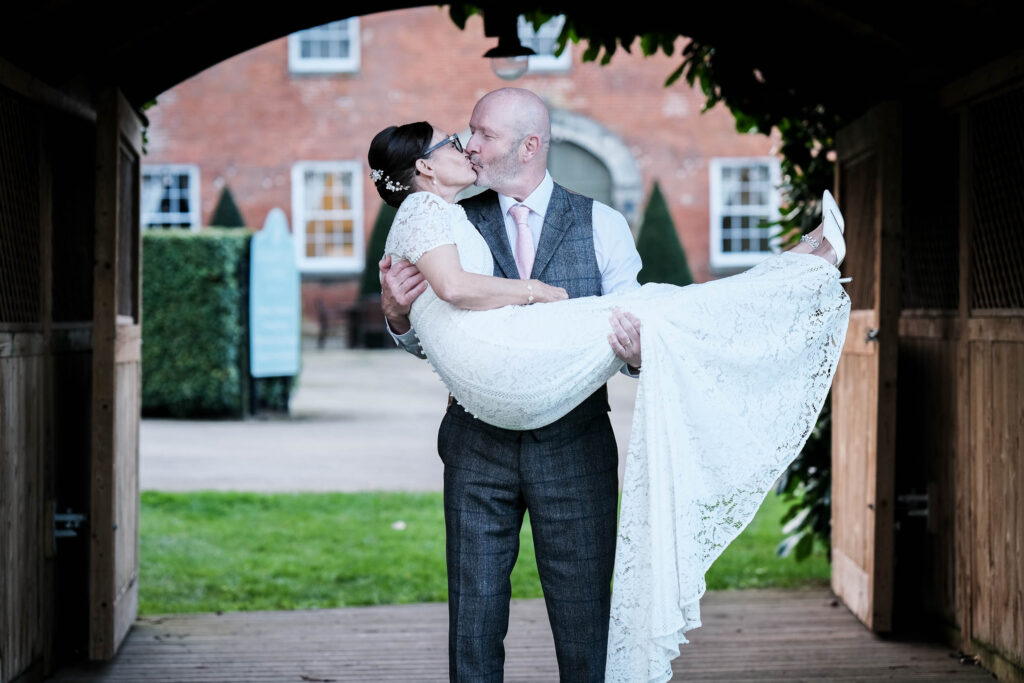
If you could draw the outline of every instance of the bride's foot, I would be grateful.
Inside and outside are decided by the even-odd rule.
[[[831,194],[826,189],[822,202],[822,223],[814,230],[807,234],[802,236],[800,242],[791,249],[796,253],[809,253],[820,257],[837,267],[841,264],[845,256],[846,248],[843,235],[844,221]]]
[[[822,248],[823,240],[823,224],[821,222],[815,229],[801,237],[799,242],[790,250],[795,253],[809,253],[818,254]]]

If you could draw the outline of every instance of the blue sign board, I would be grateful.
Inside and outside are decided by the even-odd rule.
[[[293,376],[299,374],[301,337],[300,277],[296,263],[294,247],[284,212],[277,207],[269,212],[262,230],[253,236],[251,243],[250,282],[250,364],[252,377]]]

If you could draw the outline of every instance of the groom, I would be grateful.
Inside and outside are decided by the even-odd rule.
[[[538,569],[554,638],[561,681],[603,681],[605,664],[616,533],[618,452],[608,416],[607,390],[604,386],[567,415],[549,426],[524,432],[501,429],[476,420],[451,398],[437,438],[443,466],[449,601],[449,652],[451,681],[501,681],[511,592],[509,577],[518,556],[520,527],[527,509],[530,513]],[[625,219],[610,207],[555,185],[547,169],[551,122],[542,99],[524,89],[504,88],[481,97],[473,111],[466,151],[478,174],[477,185],[491,189],[461,202],[468,217],[486,239],[495,261],[495,276],[534,278],[565,289],[573,298],[636,288],[641,262]],[[411,304],[427,285],[413,264],[382,259],[382,306],[392,332],[404,349],[422,356],[408,317]],[[610,321],[609,342],[629,375],[636,377],[641,364],[639,321],[629,313],[616,312]]]

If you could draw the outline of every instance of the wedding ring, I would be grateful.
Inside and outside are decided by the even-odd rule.
[[[631,344],[631,340],[627,339],[625,342],[625,346],[630,346]]]

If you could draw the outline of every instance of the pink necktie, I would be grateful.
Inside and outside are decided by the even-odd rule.
[[[530,208],[522,204],[517,204],[510,208],[509,211],[518,228],[515,256],[519,274],[521,279],[530,279],[535,257],[532,234],[528,222]]]

